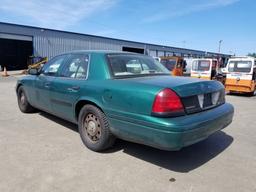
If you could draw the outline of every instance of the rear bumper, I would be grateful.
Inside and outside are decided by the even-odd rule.
[[[239,85],[227,85],[226,83],[225,88],[226,91],[239,92],[249,93],[253,91],[252,87],[251,86]]]
[[[255,90],[255,83],[253,81],[249,80],[244,80],[236,81],[236,79],[227,79],[225,83],[225,90],[228,91],[239,92],[243,92],[247,93],[251,92]]]
[[[199,75],[201,74],[191,74],[191,77],[196,78],[198,78],[206,80],[211,80],[211,77],[209,76],[210,77],[204,76]]]
[[[162,118],[158,124],[149,121],[145,124],[141,122],[139,123],[135,121],[114,118],[110,117],[111,131],[118,137],[130,141],[147,145],[157,148],[165,150],[178,150],[184,147],[198,142],[205,139],[214,133],[224,128],[229,125],[232,121],[234,112],[234,107],[227,103],[214,109],[191,115],[181,117],[173,118]]]

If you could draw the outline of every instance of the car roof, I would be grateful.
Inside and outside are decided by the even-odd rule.
[[[121,53],[130,54],[141,55],[141,54],[129,52],[120,51],[106,50],[74,50],[76,51],[72,51],[64,53],[64,54],[75,53],[85,53],[89,54],[91,53],[106,54],[114,54],[112,53],[121,54]]]

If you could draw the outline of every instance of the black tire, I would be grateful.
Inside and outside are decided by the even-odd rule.
[[[21,112],[26,113],[31,113],[36,111],[36,109],[30,105],[27,99],[27,97],[24,89],[23,86],[20,86],[18,89],[17,93],[18,105]]]
[[[253,97],[255,95],[255,91],[248,93],[248,96]]]
[[[110,128],[106,115],[98,108],[92,105],[85,105],[81,110],[79,114],[78,123],[79,132],[82,140],[86,147],[92,150],[97,152],[102,151],[110,147],[114,144],[115,140],[115,138],[111,132],[110,133]]]

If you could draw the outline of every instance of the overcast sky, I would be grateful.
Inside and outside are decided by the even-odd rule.
[[[123,39],[151,43],[217,52],[219,41],[223,40],[221,51],[225,53],[243,55],[249,52],[256,52],[256,0],[158,0],[156,1],[142,0],[45,0],[16,1],[10,0],[0,0],[0,21],[56,29]]]

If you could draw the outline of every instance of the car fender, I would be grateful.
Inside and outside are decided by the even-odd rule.
[[[89,102],[87,103],[92,104],[99,108],[104,112],[103,108],[103,104],[96,99],[91,97],[85,96],[80,97],[77,101],[76,101],[74,105],[74,110],[73,108],[74,112],[74,116],[78,119],[79,112],[78,114],[76,110],[78,103],[83,101],[84,102]]]
[[[25,84],[20,81],[17,81],[17,83],[15,89],[16,94],[18,97],[18,90],[22,85],[26,96],[29,103],[31,103],[30,93],[29,95],[28,92],[28,91],[25,85]]]

